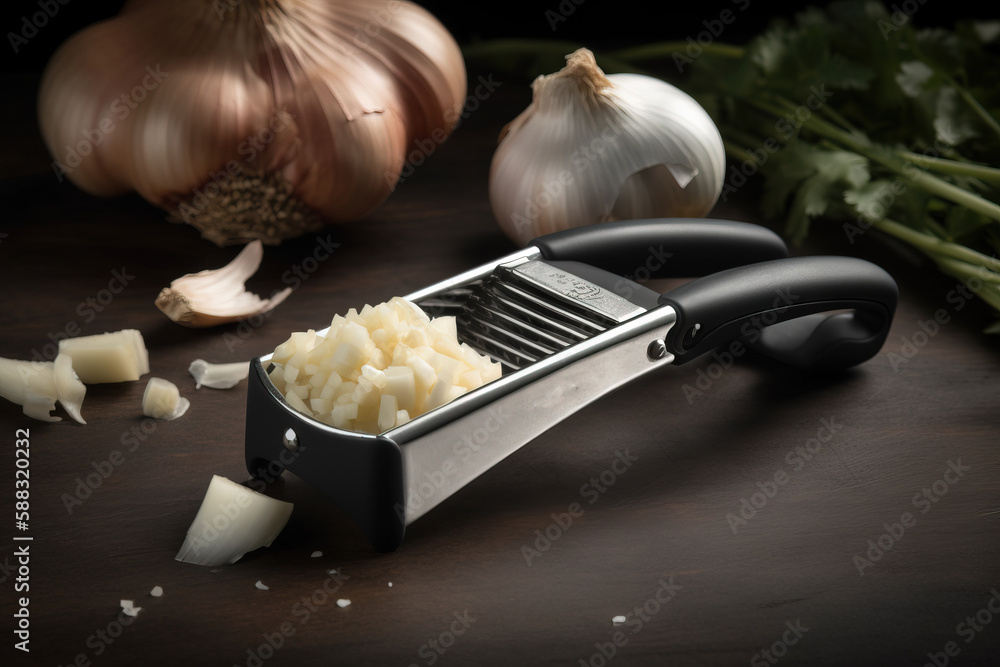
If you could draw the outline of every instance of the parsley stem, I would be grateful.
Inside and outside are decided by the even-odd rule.
[[[1000,206],[993,202],[917,168],[915,164],[903,160],[891,151],[873,144],[868,137],[862,134],[847,132],[818,117],[814,114],[802,121],[802,126],[818,134],[848,147],[852,150],[904,176],[914,185],[930,193],[949,200],[995,220],[1000,222]],[[782,107],[795,108],[789,101],[778,98],[777,103],[758,98],[749,98],[745,100],[750,105],[779,117],[787,114]]]
[[[727,152],[732,156],[744,162],[748,162],[757,166],[757,161],[748,151],[741,147],[737,146],[728,140],[724,140],[724,146]]]
[[[989,275],[984,278],[982,268],[958,260],[947,258],[935,259],[941,271],[963,281],[970,290],[972,289],[972,279],[979,279],[981,283],[978,289],[974,290],[976,295],[994,308],[1000,310],[1000,292],[996,283]]]
[[[897,150],[896,154],[903,159],[916,165],[942,173],[977,178],[994,183],[1000,183],[1000,169],[974,163],[929,156],[905,150]]]
[[[981,253],[965,246],[944,240],[922,232],[888,218],[882,218],[871,222],[873,226],[897,238],[917,247],[932,256],[948,257],[979,267],[993,275],[984,279],[994,282],[1000,282],[1000,260]]]

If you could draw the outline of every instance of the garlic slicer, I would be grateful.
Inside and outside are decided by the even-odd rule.
[[[618,221],[540,236],[528,247],[405,296],[433,316],[456,314],[459,339],[504,365],[502,377],[379,435],[345,431],[319,422],[289,406],[267,377],[270,354],[252,360],[248,387],[245,448],[247,470],[256,477],[271,478],[287,469],[321,491],[353,518],[376,549],[390,552],[401,544],[406,526],[543,432],[609,392],[638,377],[665,366],[680,364],[736,340],[763,354],[805,370],[837,370],[861,363],[878,353],[888,333],[898,295],[895,282],[883,269],[858,258],[825,256],[787,258],[787,248],[776,234],[760,226],[730,221],[695,219]],[[626,277],[700,277],[660,294]]]

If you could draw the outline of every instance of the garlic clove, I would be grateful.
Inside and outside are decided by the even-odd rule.
[[[59,356],[66,355],[72,359],[72,369],[82,383],[89,384],[134,381],[149,372],[148,352],[140,331],[133,329],[126,329],[115,332],[64,339],[59,341]]]
[[[0,358],[0,397],[22,406],[23,414],[34,419],[49,422],[59,422],[61,418],[49,414],[54,410],[58,394],[56,387],[54,367],[54,362],[38,362]]]
[[[271,544],[287,523],[293,509],[293,504],[275,499],[247,488],[221,476],[214,475],[200,507],[188,530],[183,544],[175,558],[179,561],[212,566],[234,563],[248,552]]]
[[[204,386],[217,389],[227,389],[234,386],[249,375],[250,362],[238,362],[223,364],[213,364],[201,359],[197,359],[189,365],[189,371],[196,383],[196,390]]]
[[[145,416],[166,420],[172,420],[184,415],[190,406],[190,400],[180,396],[178,388],[168,380],[152,376],[147,383],[142,400],[142,411]]]
[[[72,365],[72,358],[64,353],[59,353],[54,362],[54,380],[59,402],[70,416],[76,421],[82,424],[87,424],[81,414],[82,404],[86,394],[86,387],[79,379]]]
[[[207,327],[241,320],[254,315],[268,312],[282,302],[292,291],[291,286],[275,293],[268,299],[262,299],[256,294],[246,291],[244,282],[259,269],[263,254],[262,243],[258,240],[247,244],[234,260],[224,267],[186,275],[172,281],[170,287],[162,289],[154,304],[173,321],[189,327]]]
[[[726,156],[720,133],[708,114],[693,98],[660,79],[636,74],[603,74],[590,51],[581,49],[568,56],[566,68],[553,74],[539,77],[532,83],[533,99],[527,109],[504,128],[491,164],[489,192],[492,210],[503,231],[521,247],[537,236],[573,227],[616,220],[658,217],[702,217],[712,209],[722,189]]]

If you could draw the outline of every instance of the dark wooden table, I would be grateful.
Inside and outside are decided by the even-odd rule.
[[[0,543],[5,664],[71,665],[677,665],[728,664],[983,665],[1000,663],[1000,363],[997,339],[979,333],[991,318],[980,302],[954,299],[955,283],[870,233],[851,246],[835,224],[819,230],[797,254],[856,254],[885,266],[901,285],[901,304],[882,353],[852,372],[832,377],[799,373],[747,356],[728,368],[710,356],[638,381],[584,410],[517,452],[410,527],[402,547],[392,554],[376,553],[345,514],[304,483],[289,475],[269,492],[296,503],[293,517],[274,544],[224,568],[199,567],[173,559],[214,473],[242,482],[245,382],[230,390],[196,389],[186,367],[194,358],[240,362],[270,351],[292,331],[323,327],[334,313],[408,292],[511,250],[488,209],[487,174],[497,131],[529,101],[525,83],[511,80],[504,83],[370,218],[271,248],[249,287],[268,294],[313,252],[319,237],[341,244],[261,326],[190,330],[168,321],[152,304],[159,290],[181,274],[226,264],[237,248],[217,248],[136,197],[100,200],[54,180],[34,123],[31,92],[10,100],[3,112],[3,221],[0,251],[0,356],[28,359],[68,329],[86,334],[138,327],[150,350],[151,374],[173,381],[193,403],[187,416],[171,422],[144,423],[139,406],[145,382],[89,386],[83,412],[89,424],[32,422],[14,404],[1,403],[3,539]],[[19,429],[30,429],[30,529],[14,531],[14,440]],[[752,184],[713,214],[763,224]],[[30,597],[30,656],[13,650],[15,597]],[[20,544],[30,544],[30,593],[15,593]],[[115,271],[129,275],[127,286],[108,301],[106,291]],[[120,614],[119,600],[132,598],[143,611],[133,620]],[[941,308],[950,319],[931,335],[920,332]],[[569,525],[565,515],[576,502],[581,510]],[[30,92],[32,80],[13,82]]]

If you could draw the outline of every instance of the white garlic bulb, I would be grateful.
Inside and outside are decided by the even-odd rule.
[[[39,94],[39,121],[57,175],[96,195],[111,196],[134,190],[221,245],[248,242],[258,238],[272,244],[328,223],[359,220],[387,199],[407,161],[444,141],[459,119],[466,92],[466,74],[460,48],[442,24],[420,6],[400,0],[128,0],[119,16],[84,29],[62,45],[46,68]]]
[[[590,50],[580,49],[567,57],[567,66],[557,73],[539,77],[532,83],[533,102],[505,128],[491,164],[489,195],[493,213],[504,232],[518,245],[524,246],[537,236],[569,228],[616,220],[661,217],[703,217],[713,208],[722,190],[726,156],[721,135],[707,112],[692,97],[664,81],[640,74],[603,74]]]

